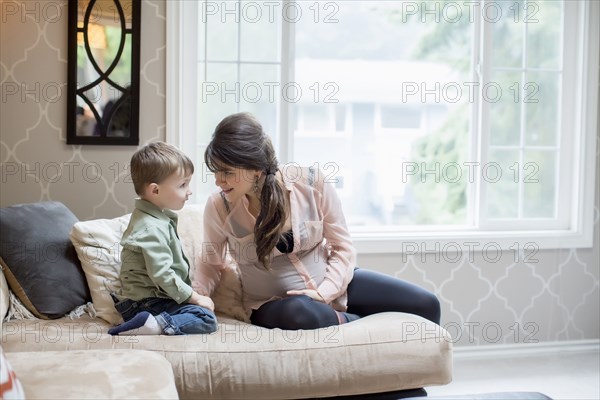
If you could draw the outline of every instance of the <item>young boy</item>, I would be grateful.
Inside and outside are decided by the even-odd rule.
[[[148,335],[157,334],[176,335],[198,333],[210,333],[216,331],[217,325],[212,299],[194,292],[189,276],[189,263],[183,252],[177,232],[177,215],[171,211],[181,209],[191,193],[189,186],[194,167],[190,159],[177,148],[162,142],[147,144],[136,152],[131,159],[131,175],[135,190],[140,198],[136,199],[135,208],[121,242],[123,249],[121,255],[122,265],[120,275],[122,286],[121,295],[115,298],[116,307],[124,319],[124,323],[107,331],[112,335]]]

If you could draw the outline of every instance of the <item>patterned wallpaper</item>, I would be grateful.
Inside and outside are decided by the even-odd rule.
[[[98,146],[66,145],[67,24],[68,20],[67,1],[18,1],[0,0],[2,6],[0,81],[2,85],[0,158],[3,169],[0,205],[6,205],[50,199],[65,202],[80,219],[119,216],[132,208],[135,193],[131,183],[126,181],[128,164],[136,146]],[[140,91],[140,144],[165,138],[165,2],[144,0],[142,7],[142,25]]]
[[[0,48],[0,82],[2,86],[0,117],[0,161],[2,165],[0,206],[44,200],[62,201],[81,219],[117,217],[131,210],[135,194],[130,183],[125,180],[127,163],[136,147],[120,146],[66,146],[66,100],[67,58],[67,1],[18,1],[0,0],[1,11]],[[593,249],[561,249],[539,251],[531,261],[508,256],[493,264],[476,252],[472,258],[465,256],[455,260],[436,259],[434,254],[404,256],[400,254],[359,255],[360,264],[416,283],[436,293],[442,304],[442,324],[454,337],[457,345],[480,345],[500,343],[529,343],[537,341],[558,341],[600,338],[599,237],[599,185],[596,183],[595,240]],[[142,143],[165,138],[165,2],[144,0],[142,6],[140,137]]]

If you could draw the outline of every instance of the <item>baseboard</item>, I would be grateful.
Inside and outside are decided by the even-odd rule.
[[[589,339],[587,340],[559,341],[515,344],[500,344],[473,346],[454,346],[453,352],[455,358],[459,358],[500,357],[508,357],[547,354],[553,354],[567,352],[587,352],[600,350],[600,339]]]

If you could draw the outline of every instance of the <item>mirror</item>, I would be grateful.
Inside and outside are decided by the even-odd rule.
[[[141,0],[70,0],[68,4],[69,10],[68,57],[68,99],[67,144],[130,145],[137,145],[139,141],[139,96],[140,14]]]

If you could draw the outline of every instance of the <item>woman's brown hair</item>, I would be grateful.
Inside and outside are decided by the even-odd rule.
[[[276,173],[278,169],[278,163],[272,143],[269,136],[265,134],[260,123],[250,113],[237,113],[224,118],[215,129],[211,140],[206,149],[204,156],[205,162],[209,170],[213,172],[219,171],[223,165],[249,170],[258,170],[264,172],[265,178],[262,189],[258,196],[260,200],[260,212],[257,218],[254,230],[258,258],[268,270],[270,263],[269,255],[279,240],[287,215],[287,199],[284,185],[276,179]]]

